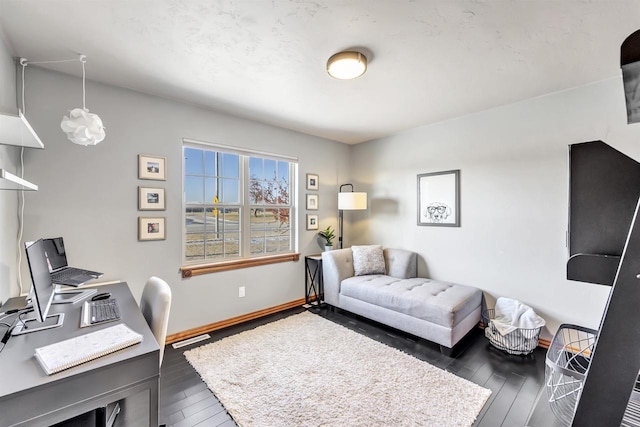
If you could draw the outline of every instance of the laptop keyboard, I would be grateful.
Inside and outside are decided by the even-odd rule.
[[[116,320],[120,319],[120,315],[119,310],[116,299],[107,299],[94,301],[89,302],[90,314],[90,318],[89,320],[90,324],[94,324],[99,323]]]
[[[57,272],[51,273],[51,277],[52,281],[64,281],[70,278],[74,273],[73,271],[69,270],[62,270]]]

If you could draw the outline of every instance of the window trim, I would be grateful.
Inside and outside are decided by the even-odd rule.
[[[248,202],[248,194],[245,187],[249,184],[245,180],[245,167],[248,168],[248,157],[260,157],[275,160],[286,161],[293,164],[294,169],[290,173],[294,183],[290,190],[290,235],[292,248],[290,252],[284,252],[273,254],[251,254],[245,257],[237,257],[215,261],[211,260],[202,260],[191,263],[187,262],[185,248],[186,243],[185,212],[186,203],[184,197],[184,185],[185,173],[183,167],[182,174],[182,235],[182,265],[179,269],[183,279],[198,275],[284,262],[299,261],[300,253],[296,251],[298,242],[297,232],[299,224],[297,219],[298,215],[297,195],[298,185],[298,157],[270,153],[262,151],[246,149],[187,138],[183,138],[182,151],[186,147],[201,149],[209,149],[238,155],[247,158],[241,160],[240,165],[242,188],[240,210],[243,211],[250,206]],[[245,233],[250,233],[250,228],[245,228],[245,222],[250,220],[243,217],[243,223],[241,231]]]

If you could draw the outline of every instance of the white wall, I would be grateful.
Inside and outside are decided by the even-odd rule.
[[[43,141],[45,149],[26,153],[26,168],[30,179],[40,186],[39,192],[27,194],[25,238],[64,236],[70,264],[105,271],[104,280],[118,279],[127,280],[136,298],[141,294],[145,279],[154,274],[170,282],[174,297],[169,328],[170,334],[274,306],[304,297],[304,279],[303,260],[205,275],[182,280],[179,272],[182,250],[182,137],[298,157],[300,181],[298,223],[299,229],[299,249],[302,255],[320,252],[316,231],[305,231],[305,196],[304,182],[306,173],[317,173],[320,178],[320,226],[337,225],[337,183],[345,181],[349,157],[349,146],[290,131],[123,89],[87,82],[87,108],[100,115],[106,127],[107,138],[95,147],[83,147],[70,143],[59,127],[60,120],[70,109],[81,106],[81,79],[32,67],[27,69],[27,104],[31,123]],[[137,242],[137,216],[149,214],[137,211],[137,186],[153,185],[166,188],[167,210],[167,237],[165,241]],[[142,153],[167,157],[168,177],[167,182],[138,180],[137,156]],[[246,286],[246,298],[238,299],[238,286]]]
[[[0,190],[0,304],[12,295],[18,293],[18,288],[16,283],[17,263],[16,256],[18,225],[17,217],[18,191]],[[17,110],[16,97],[16,73],[15,62],[11,56],[3,38],[2,31],[0,27],[0,112],[16,114]],[[19,159],[19,148],[12,146],[0,145],[0,168],[19,175],[18,171]]]
[[[355,146],[352,152],[352,176],[360,188],[369,192],[370,211],[354,214],[354,222],[347,232],[360,243],[378,242],[388,247],[399,247],[417,251],[421,255],[420,271],[433,278],[476,286],[484,290],[490,307],[499,295],[515,298],[529,304],[547,320],[548,326],[542,336],[550,338],[560,323],[566,322],[598,328],[610,287],[566,280],[567,249],[565,245],[568,211],[568,144],[600,139],[638,160],[640,156],[640,125],[627,125],[623,89],[621,77],[428,126],[421,127],[386,138]],[[417,174],[461,169],[461,228],[417,226]]]

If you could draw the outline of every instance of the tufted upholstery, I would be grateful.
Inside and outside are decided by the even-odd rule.
[[[450,328],[455,326],[481,304],[482,294],[480,290],[472,287],[422,278],[400,279],[382,275],[354,276],[343,281],[341,287],[341,294],[356,299]]]
[[[480,321],[482,298],[482,291],[473,287],[417,277],[417,253],[399,249],[384,249],[386,274],[354,276],[353,258],[351,248],[323,252],[323,279],[324,301],[331,305],[360,315],[420,337],[440,344],[445,354]]]

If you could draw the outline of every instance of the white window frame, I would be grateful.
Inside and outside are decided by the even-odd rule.
[[[182,157],[182,264],[186,267],[199,264],[206,265],[224,264],[229,262],[265,258],[286,254],[293,254],[297,252],[298,241],[297,236],[297,219],[298,159],[293,157],[223,145],[183,138]],[[282,207],[290,209],[289,216],[290,237],[289,250],[265,253],[251,253],[251,207],[249,197],[249,157],[256,157],[289,162],[289,205],[279,205],[275,206],[269,205],[259,206],[266,209]],[[240,205],[231,204],[223,205],[206,204],[196,205],[186,204],[184,187],[185,183],[184,150],[186,147],[239,155]],[[239,209],[239,223],[240,243],[239,256],[214,259],[186,260],[187,231],[186,226],[186,210],[188,206],[199,207],[204,209],[217,207],[222,208],[226,207]]]

